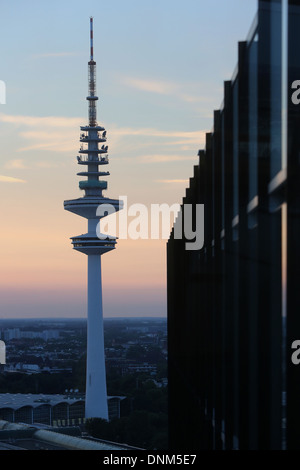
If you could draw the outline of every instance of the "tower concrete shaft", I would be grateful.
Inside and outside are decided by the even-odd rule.
[[[81,166],[87,166],[86,171],[82,171],[77,174],[88,178],[79,182],[79,188],[84,191],[84,196],[76,199],[63,201],[65,210],[72,212],[88,220],[88,232],[71,238],[74,250],[88,255],[87,307],[87,351],[85,417],[90,418],[102,418],[108,420],[108,413],[105,364],[103,319],[101,256],[115,248],[117,241],[115,237],[109,236],[100,236],[99,226],[101,218],[105,217],[108,213],[103,209],[108,207],[115,212],[122,208],[119,200],[103,197],[103,191],[107,189],[107,182],[98,179],[99,177],[108,176],[109,172],[99,169],[109,163],[107,152],[108,150],[106,132],[105,128],[96,123],[96,103],[98,99],[96,95],[96,63],[93,58],[93,21],[91,17],[90,24],[91,52],[88,67],[89,94],[87,98],[89,105],[89,124],[81,127],[80,139],[81,143],[77,163]]]
[[[106,377],[104,347],[103,314],[101,276],[101,256],[90,254],[88,257],[88,308],[87,343],[87,363],[86,386],[86,394],[85,417],[99,417],[108,420],[107,392],[106,383]]]

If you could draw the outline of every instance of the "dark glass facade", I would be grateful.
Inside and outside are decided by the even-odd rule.
[[[300,106],[292,102],[292,83],[300,78],[300,0],[259,0],[257,15],[246,40],[238,44],[238,65],[232,80],[224,82],[224,100],[221,109],[214,112],[213,132],[207,133],[205,149],[199,151],[199,160],[182,203],[182,214],[185,204],[204,204],[204,247],[198,251],[186,251],[185,240],[174,237],[174,227],[167,245],[169,368],[169,393],[170,449],[300,449],[300,434],[297,428],[300,421],[300,367],[291,361],[293,340],[300,339],[300,250]]]

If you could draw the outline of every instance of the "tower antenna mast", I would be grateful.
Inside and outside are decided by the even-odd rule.
[[[96,95],[96,62],[94,61],[93,40],[93,17],[90,17],[90,61],[88,62],[88,66],[89,96],[86,98],[89,102],[89,125],[94,128],[97,124],[96,105],[96,101],[99,99]]]
[[[93,61],[93,17],[90,17],[90,60]]]

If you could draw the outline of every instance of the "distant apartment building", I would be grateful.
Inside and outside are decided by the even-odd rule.
[[[2,336],[5,341],[10,341],[10,340],[23,338],[28,339],[34,339],[38,338],[42,339],[46,341],[53,339],[58,339],[60,335],[59,331],[54,329],[48,330],[38,331],[24,330],[24,331],[19,328],[10,328],[8,329],[4,329],[2,333]]]
[[[18,362],[16,363],[10,363],[3,366],[3,372],[18,372],[30,374],[46,372],[51,374],[64,373],[72,373],[72,367],[67,366],[63,367],[52,366],[52,367],[36,364],[34,363]]]
[[[207,133],[205,148],[199,151],[199,160],[182,203],[183,213],[185,204],[204,204],[204,247],[198,251],[185,250],[185,240],[176,239],[173,228],[167,247],[169,391],[170,448],[199,449],[300,449],[300,366],[291,360],[294,341],[300,340],[300,103],[298,90],[300,83],[300,0],[259,0],[257,13],[247,39],[238,45],[238,64],[231,80],[224,82],[224,102],[214,113],[213,131]]]
[[[19,339],[21,336],[21,332],[20,328],[8,328],[10,329],[5,329],[2,333],[1,337],[2,337],[4,341],[9,341],[13,339]]]

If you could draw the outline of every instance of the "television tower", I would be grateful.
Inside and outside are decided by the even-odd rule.
[[[64,201],[64,209],[88,219],[88,233],[71,238],[74,249],[87,255],[88,259],[87,306],[87,353],[85,413],[86,418],[102,418],[108,420],[108,413],[104,346],[103,315],[101,269],[101,255],[114,249],[116,244],[116,238],[97,233],[97,227],[101,218],[109,214],[105,209],[107,205],[115,211],[122,209],[120,200],[110,199],[103,196],[103,190],[107,190],[107,182],[98,179],[99,177],[108,176],[110,172],[100,171],[101,167],[109,163],[107,153],[108,147],[106,143],[107,138],[105,128],[97,124],[96,115],[96,103],[98,99],[96,95],[96,64],[93,51],[93,18],[90,17],[90,60],[88,64],[88,74],[89,94],[86,99],[88,100],[88,112],[89,124],[81,127],[80,140],[81,144],[77,160],[79,165],[86,166],[86,170],[77,174],[88,178],[79,182],[79,188],[86,193],[82,198]]]

